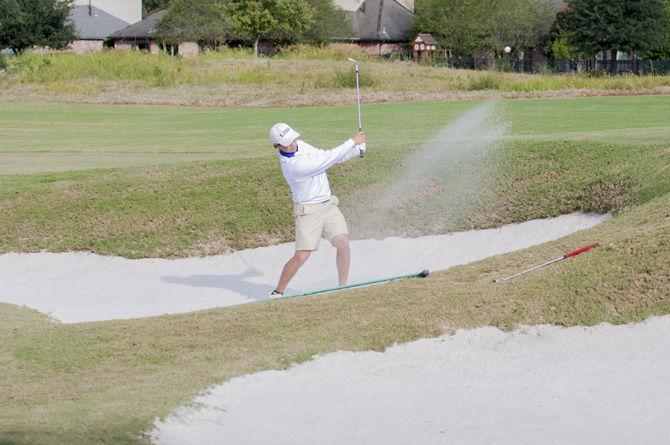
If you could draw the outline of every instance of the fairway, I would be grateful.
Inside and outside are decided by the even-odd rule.
[[[285,109],[219,108],[202,108],[163,106],[83,105],[34,105],[0,104],[0,174],[26,174],[42,172],[156,165],[161,164],[275,156],[267,138],[267,130],[274,122],[285,121],[300,129],[304,138],[319,147],[330,148],[351,134],[357,126],[355,106],[289,108]],[[670,96],[640,96],[552,100],[548,99],[506,101],[500,104],[501,117],[512,125],[507,137],[514,139],[538,139],[589,140],[603,142],[661,143],[670,139]],[[382,155],[388,149],[416,147],[459,115],[478,102],[452,101],[393,104],[363,104],[364,126],[374,156]]]
[[[329,148],[350,136],[357,126],[356,107],[313,107],[293,109],[209,108],[79,105],[1,106],[0,130],[5,135],[0,142],[0,198],[6,211],[0,217],[0,252],[85,250],[131,258],[209,255],[292,240],[288,191],[276,163],[276,155],[267,138],[268,128],[276,121],[289,121],[313,145]],[[643,96],[552,100],[545,99],[498,102],[495,106],[497,118],[506,129],[497,150],[492,153],[489,192],[479,197],[472,211],[456,220],[447,220],[429,209],[416,209],[415,214],[434,214],[428,222],[410,217],[385,234],[366,231],[362,225],[371,205],[404,167],[413,165],[412,153],[422,148],[434,134],[482,102],[468,101],[363,105],[364,125],[370,148],[365,160],[332,168],[331,182],[351,218],[354,238],[410,234],[417,236],[474,228],[487,228],[576,211],[615,212],[663,191],[667,183],[667,141],[670,137],[670,96]]]
[[[285,121],[300,129],[304,136],[316,146],[328,148],[349,137],[357,127],[356,107],[307,107],[294,109],[198,108],[164,106],[52,105],[31,106],[0,104],[0,129],[4,136],[0,142],[0,173],[14,174],[99,168],[142,166],[176,162],[275,156],[267,137],[269,129],[275,122]],[[364,107],[366,133],[380,147],[397,146],[420,142],[474,103],[466,102],[453,102],[446,104],[371,105]]]

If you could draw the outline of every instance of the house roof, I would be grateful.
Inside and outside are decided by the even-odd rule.
[[[72,7],[70,14],[70,18],[75,26],[80,40],[101,40],[106,38],[112,33],[127,26],[128,23],[119,18],[108,13],[94,6],[82,5]]]
[[[112,34],[110,37],[114,39],[146,39],[152,37],[159,22],[160,22],[167,12],[166,10],[163,10],[150,15],[148,17],[141,21],[131,25]]]
[[[352,28],[356,40],[362,41],[385,42],[395,42],[408,41],[410,37],[410,31],[414,18],[414,14],[401,3],[395,0],[365,0],[362,6],[351,15],[352,19]]]
[[[434,37],[430,34],[426,33],[421,33],[423,34],[418,34],[416,38],[415,37],[415,42],[422,42],[426,44],[433,45],[437,45],[437,43]]]

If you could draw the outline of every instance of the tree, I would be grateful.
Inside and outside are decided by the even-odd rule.
[[[568,42],[581,56],[592,57],[601,50],[612,59],[611,51],[621,51],[633,54],[643,53],[661,45],[665,34],[666,16],[665,9],[667,5],[666,0],[569,0],[568,9],[561,17],[561,28],[565,30]]]
[[[665,13],[664,15],[665,23],[664,27],[665,31],[658,46],[649,50],[645,52],[645,57],[646,57],[652,60],[666,60],[670,59],[670,0],[665,0]]]
[[[465,0],[417,0],[415,4],[415,21],[413,27],[415,33],[424,32],[431,33],[436,39],[440,45],[450,49],[455,56],[460,58],[472,56],[477,50],[483,47],[487,36],[485,23],[487,12],[486,1],[482,0],[469,1]]]
[[[23,11],[18,1],[19,0],[0,0],[0,50],[11,46],[11,41],[14,35],[17,35],[25,20]]]
[[[156,38],[168,44],[176,44],[186,41],[196,41],[203,44],[217,47],[229,38],[230,24],[225,0],[173,0],[166,14],[161,20],[157,27]]]
[[[430,32],[441,45],[449,48],[456,57],[470,57],[479,52],[497,52],[508,45],[519,51],[536,46],[542,39],[543,34],[549,30],[556,12],[550,2],[541,0],[416,0],[414,32]]]
[[[556,18],[551,28],[545,37],[544,47],[543,49],[546,56],[549,57],[560,60],[564,60],[573,59],[576,55],[576,51],[570,44],[567,38],[567,31],[563,28],[565,20],[564,17],[567,11],[561,11],[557,13]]]
[[[170,0],[143,0],[142,3],[143,17],[145,18],[149,15],[154,13],[168,8],[170,4]]]
[[[555,59],[560,60],[570,60],[574,57],[573,50],[565,38],[557,38],[551,42],[547,49],[548,54]]]
[[[71,21],[69,15],[72,8],[72,0],[0,0],[0,48],[11,48],[15,54],[20,54],[26,49],[36,46],[42,46],[57,49],[64,48],[77,37],[74,25]]]
[[[231,20],[232,33],[240,38],[252,41],[254,48],[254,54],[258,56],[258,43],[262,37],[277,42],[291,42],[300,38],[308,28],[312,15],[308,4],[303,0],[232,0],[228,5],[227,9]]]
[[[523,57],[523,53],[525,49],[533,48],[543,41],[545,35],[551,27],[556,15],[556,11],[553,4],[545,0],[541,1],[535,0],[490,0],[489,5],[492,9],[491,13],[487,15],[489,19],[488,23],[489,35],[486,46],[495,53],[506,46],[510,46],[519,57]]]
[[[331,0],[307,0],[311,11],[312,18],[303,38],[304,42],[320,45],[333,40],[335,38],[349,38],[352,34],[351,22],[344,11],[340,8],[335,6]]]

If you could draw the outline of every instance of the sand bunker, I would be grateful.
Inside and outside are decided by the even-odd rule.
[[[70,253],[6,254],[0,256],[0,301],[36,309],[66,323],[135,318],[186,312],[253,302],[265,299],[276,283],[283,264],[293,254],[293,243],[240,251],[228,255],[173,260],[157,259],[131,260],[85,253]],[[574,232],[592,227],[607,219],[609,215],[573,213],[556,218],[536,220],[489,230],[472,231],[413,239],[394,238],[353,241],[350,282],[365,281],[389,276],[419,272],[423,269],[440,270],[554,240]],[[293,280],[287,294],[335,286],[337,282],[334,248],[322,240],[321,246]]]
[[[455,335],[423,340],[390,348],[385,352],[340,352],[329,354],[285,371],[268,371],[238,378],[217,387],[195,400],[195,408],[183,407],[164,421],[157,421],[150,437],[158,444],[313,444],[457,443],[478,444],[560,443],[581,444],[604,443],[667,443],[670,432],[670,397],[670,315],[634,325],[614,326],[605,324],[590,328],[527,327],[508,333],[489,327],[472,330],[459,330]]]

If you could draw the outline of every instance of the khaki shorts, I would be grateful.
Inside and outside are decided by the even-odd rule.
[[[339,202],[337,196],[331,196],[330,200],[322,203],[310,204],[295,204],[293,214],[295,219],[296,239],[296,250],[306,250],[313,251],[318,249],[320,238],[324,238],[330,241],[335,236],[341,234],[348,234],[348,228],[345,220],[338,206]]]

